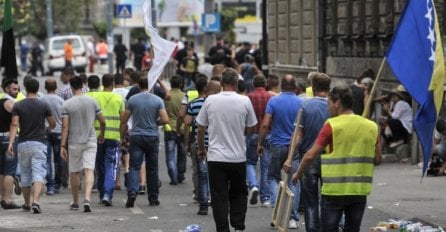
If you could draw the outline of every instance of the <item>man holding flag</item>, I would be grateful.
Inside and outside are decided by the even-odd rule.
[[[414,128],[417,134],[423,150],[423,177],[426,172],[433,142],[433,132],[441,105],[443,97],[444,75],[444,60],[438,21],[433,0],[407,0],[405,9],[400,19],[398,28],[394,35],[393,39],[386,56],[387,60],[395,75],[401,83],[418,103],[419,108],[414,119]]]

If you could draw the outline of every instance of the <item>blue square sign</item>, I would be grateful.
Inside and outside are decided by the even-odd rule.
[[[132,9],[130,4],[118,4],[117,7],[117,18],[131,18],[132,16]]]
[[[201,19],[202,17],[202,31],[205,32],[220,32],[221,17],[219,13],[203,13]]]

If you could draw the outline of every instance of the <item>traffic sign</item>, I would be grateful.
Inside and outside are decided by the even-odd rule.
[[[201,19],[202,17],[202,31],[205,32],[220,32],[221,20],[220,15],[219,13],[203,13]]]
[[[130,4],[118,4],[117,7],[117,18],[131,18],[132,16],[132,9]]]

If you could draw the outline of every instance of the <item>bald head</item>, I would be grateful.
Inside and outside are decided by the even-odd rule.
[[[289,74],[286,74],[283,78],[281,83],[281,87],[282,91],[287,92],[295,92],[297,88],[297,85],[296,80],[293,75]]]
[[[56,91],[57,87],[57,83],[56,80],[52,79],[47,79],[45,82],[45,88],[47,92],[52,92]]]
[[[219,93],[221,91],[221,87],[220,82],[213,80],[211,80],[207,85],[207,90],[208,96],[211,95]]]

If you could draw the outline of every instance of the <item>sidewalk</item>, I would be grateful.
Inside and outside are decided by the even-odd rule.
[[[372,192],[368,199],[368,205],[383,212],[398,218],[388,218],[391,219],[406,219],[430,223],[430,224],[446,228],[446,177],[424,177],[421,183],[421,169],[416,165],[393,163],[385,163],[375,168],[374,182]]]

